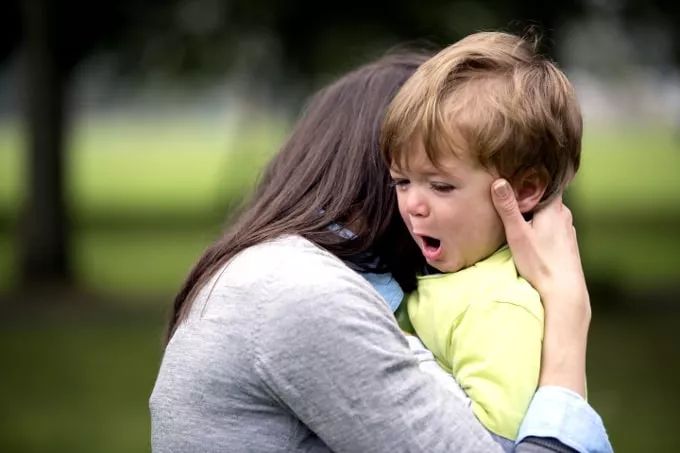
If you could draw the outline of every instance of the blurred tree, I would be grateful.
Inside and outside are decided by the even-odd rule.
[[[97,3],[74,0],[26,0],[19,3],[10,1],[7,10],[5,34],[8,39],[3,44],[1,56],[6,57],[13,51],[13,47],[21,47],[25,75],[24,84],[24,109],[28,133],[28,196],[23,208],[19,238],[19,276],[24,285],[71,284],[68,211],[64,190],[64,152],[65,106],[70,77],[76,64],[91,52],[113,43],[132,21],[128,9],[133,2],[102,1]]]
[[[53,9],[55,5],[48,0],[28,0],[22,4],[25,30],[25,54],[26,76],[25,107],[29,136],[29,193],[22,218],[23,228],[19,231],[20,247],[20,276],[26,282],[42,284],[55,281],[69,282],[70,274],[67,257],[68,247],[67,232],[68,226],[64,201],[63,166],[63,95],[68,69],[62,67],[64,55],[59,52],[58,26]]]

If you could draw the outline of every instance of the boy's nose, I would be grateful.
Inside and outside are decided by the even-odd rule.
[[[409,191],[407,202],[407,211],[409,215],[416,217],[424,217],[429,215],[429,207],[425,198],[418,189]]]

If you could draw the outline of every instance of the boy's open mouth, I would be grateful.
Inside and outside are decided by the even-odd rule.
[[[436,260],[441,253],[441,241],[435,237],[421,235],[422,247],[423,256],[428,260]]]

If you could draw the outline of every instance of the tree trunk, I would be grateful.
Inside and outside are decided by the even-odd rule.
[[[27,196],[19,233],[19,266],[21,283],[25,286],[39,286],[70,283],[71,273],[69,258],[68,223],[65,200],[64,175],[64,98],[66,71],[59,61],[55,8],[54,2],[47,0],[26,0],[22,2],[25,34],[24,96],[28,144]]]

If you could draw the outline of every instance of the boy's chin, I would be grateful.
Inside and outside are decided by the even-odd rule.
[[[455,263],[450,263],[439,261],[434,262],[427,260],[427,264],[431,267],[442,273],[451,273],[456,272],[464,268],[463,264]]]

